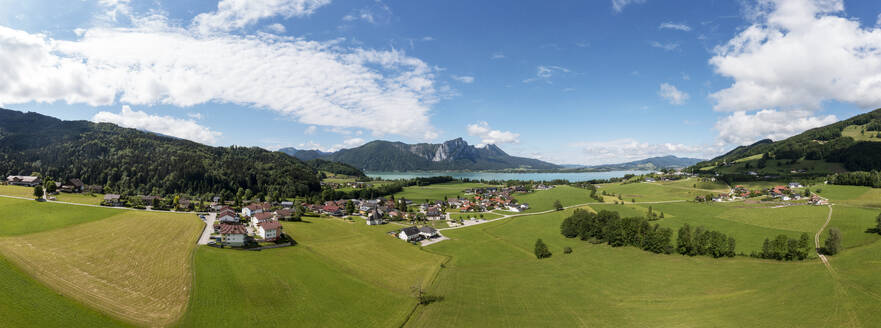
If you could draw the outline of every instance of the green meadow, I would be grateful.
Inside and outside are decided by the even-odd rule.
[[[6,236],[19,235],[63,228],[69,226],[103,219],[120,213],[124,210],[69,205],[35,201],[4,198],[0,198],[0,236]]]
[[[465,197],[464,189],[484,187],[489,187],[490,185],[479,183],[464,183],[453,182],[449,183],[435,184],[425,186],[415,186],[405,187],[403,191],[393,195],[397,199],[405,198],[413,201],[417,203],[422,202],[427,199],[430,200],[443,200],[445,196],[446,198]]]
[[[284,223],[285,230],[299,242],[298,246],[254,252],[201,247],[196,251],[195,284],[189,310],[179,325],[187,327],[218,326],[245,326],[258,323],[262,326],[333,327],[385,327],[401,325],[417,304],[410,287],[428,285],[445,257],[420,251],[418,247],[407,244],[385,233],[399,226],[365,226],[361,220],[350,222],[344,220],[315,218],[308,222]]]
[[[570,206],[579,204],[583,204],[596,201],[590,198],[590,191],[586,189],[572,187],[564,185],[560,185],[552,189],[531,192],[526,194],[514,194],[513,196],[520,203],[528,203],[531,207],[524,213],[531,213],[550,210],[553,209],[554,202],[559,200],[563,206]]]

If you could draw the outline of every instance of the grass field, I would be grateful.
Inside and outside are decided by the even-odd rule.
[[[878,242],[833,257],[841,266],[839,278],[830,275],[818,260],[787,263],[746,258],[724,259],[651,254],[631,247],[615,248],[564,238],[559,233],[559,224],[570,211],[509,219],[444,233],[453,240],[426,247],[429,251],[452,257],[429,292],[444,297],[443,301],[423,307],[407,324],[412,327],[507,326],[587,326],[612,327],[679,326],[750,327],[870,325],[881,317],[877,309],[881,288],[876,275],[881,266]],[[536,260],[531,251],[536,238],[542,238],[554,254],[550,259]],[[574,248],[573,254],[562,254],[564,245]]]
[[[103,200],[103,195],[99,194],[95,194],[71,193],[60,193],[55,196],[57,201],[73,203],[85,204],[94,205],[99,205]]]
[[[24,200],[5,198],[0,198],[0,236],[11,236],[52,230],[103,219],[126,212],[124,210],[55,204],[48,202],[39,202],[32,200]]]
[[[857,141],[872,141],[881,142],[881,138],[878,131],[865,131],[865,133],[862,133],[863,129],[866,125],[852,125],[844,128],[842,132],[842,136],[850,137]]]
[[[595,201],[590,196],[590,191],[586,189],[572,187],[563,185],[564,186],[557,186],[553,189],[537,191],[525,194],[516,194],[513,196],[520,203],[528,203],[531,207],[524,213],[531,213],[545,211],[553,209],[553,205],[555,201],[559,200],[563,206],[568,206],[587,203]]]
[[[314,219],[310,222],[285,223],[285,229],[299,242],[298,246],[257,252],[235,251],[201,247],[196,252],[196,282],[190,310],[180,325],[188,327],[219,326],[246,326],[256,324],[263,326],[330,327],[350,326],[369,327],[400,326],[417,302],[410,292],[410,286],[428,284],[444,258],[421,251],[416,247],[389,236],[385,233],[399,227],[394,225],[366,226],[360,219],[352,223],[333,219]]]
[[[8,185],[0,185],[0,195],[12,196],[19,197],[30,198],[34,198],[33,193],[34,189],[31,187],[18,186]]]
[[[40,204],[27,210],[34,217],[42,217],[50,221],[61,212],[73,219],[72,212],[90,222],[19,236],[0,238],[0,253],[10,261],[59,293],[129,322],[141,325],[167,325],[178,319],[186,308],[191,281],[191,254],[204,224],[193,215],[131,211],[116,211],[98,208],[55,204]],[[116,215],[107,215],[108,211]]]
[[[394,195],[396,199],[400,199],[405,198],[413,201],[417,203],[422,202],[427,199],[430,200],[443,200],[445,196],[448,198],[465,197],[463,190],[471,188],[487,187],[489,185],[478,183],[466,183],[452,182],[450,183],[434,184],[426,186],[417,186],[405,187],[404,191],[397,193]]]
[[[597,192],[601,194],[604,191],[608,194],[622,195],[622,200],[629,203],[634,199],[638,202],[664,201],[673,200],[692,200],[697,196],[723,192],[722,190],[708,190],[692,188],[690,184],[683,185],[665,185],[658,183],[631,183],[627,184],[614,183],[600,185]],[[727,193],[727,188],[723,191]]]
[[[31,278],[27,273],[23,272],[4,259],[0,256],[0,276],[3,280],[0,284],[0,318],[2,318],[2,326],[11,327],[122,327],[126,325],[87,307],[60,295]]]

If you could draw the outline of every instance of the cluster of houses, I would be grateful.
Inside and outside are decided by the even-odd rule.
[[[712,198],[712,201],[718,202],[722,202],[748,198],[766,196],[783,201],[800,201],[806,198],[811,205],[825,205],[826,201],[820,197],[814,194],[810,196],[804,196],[799,193],[793,192],[794,189],[805,188],[799,183],[793,182],[786,185],[779,185],[763,190],[750,190],[742,185],[737,185],[731,189],[729,193],[722,193]],[[701,201],[710,201],[704,196],[697,196],[696,200]]]
[[[373,183],[363,182],[357,182],[359,181],[340,183],[334,182],[330,182],[322,181],[320,185],[336,189],[345,188],[360,189],[373,187]]]
[[[430,239],[435,238],[440,236],[438,231],[434,228],[429,226],[415,227],[417,226],[411,226],[400,230],[396,236],[400,239],[409,242],[413,242],[421,240]]]
[[[500,188],[493,187],[470,189],[465,189],[464,193],[472,198],[452,199],[447,200],[449,207],[457,209],[462,212],[483,212],[498,209],[515,212],[521,212],[529,209],[529,204],[523,203],[518,203],[513,194],[530,192],[524,186],[513,186]],[[541,184],[534,187],[537,190],[546,190],[554,187]]]
[[[253,203],[242,208],[241,212],[237,212],[228,206],[220,206],[217,210],[217,214],[214,228],[214,232],[220,235],[220,240],[223,245],[227,245],[233,247],[243,247],[246,243],[247,237],[252,235],[258,239],[268,242],[277,241],[281,236],[283,232],[283,228],[279,220],[290,219],[294,212],[289,208],[274,210],[272,204],[266,203]]]

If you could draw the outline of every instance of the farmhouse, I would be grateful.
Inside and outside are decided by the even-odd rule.
[[[247,230],[244,225],[232,224],[221,224],[220,232],[222,236],[222,242],[227,245],[235,247],[240,247],[244,245],[245,237],[247,234]]]
[[[43,180],[39,177],[33,176],[7,176],[7,184],[11,185],[26,186],[33,187],[41,184]]]
[[[435,228],[428,226],[424,226],[419,228],[419,235],[423,238],[428,239],[433,238],[438,236],[438,232]]]
[[[435,206],[430,206],[426,211],[426,218],[429,220],[440,220],[444,218],[443,214],[439,208]]]
[[[412,241],[418,240],[420,236],[420,231],[417,227],[413,226],[409,227],[407,227],[401,230],[398,235],[398,238],[409,242]]]
[[[249,217],[254,215],[258,213],[262,213],[263,212],[263,208],[261,205],[257,204],[250,204],[247,206],[242,208],[242,215],[245,216]]]
[[[386,223],[383,221],[382,216],[378,211],[373,210],[375,211],[371,211],[367,218],[366,223],[368,225],[378,225]]]
[[[223,223],[235,223],[239,222],[239,219],[236,213],[232,210],[227,207],[225,208],[224,208],[219,212],[217,216],[217,220]]]
[[[104,201],[105,205],[114,206],[119,206],[120,204],[120,195],[116,194],[105,194],[104,197]]]
[[[75,178],[70,178],[67,183],[62,185],[59,189],[63,192],[78,193],[83,192],[84,188],[84,186],[83,182],[79,179]]]

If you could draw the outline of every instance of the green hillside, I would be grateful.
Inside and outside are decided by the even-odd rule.
[[[713,159],[696,164],[693,168],[699,171],[727,174],[746,173],[751,171],[761,174],[784,174],[789,173],[812,174],[825,174],[849,171],[862,171],[881,170],[881,113],[880,109],[825,126],[812,129],[800,134],[780,141],[762,140],[751,145],[738,147],[727,153]]]

